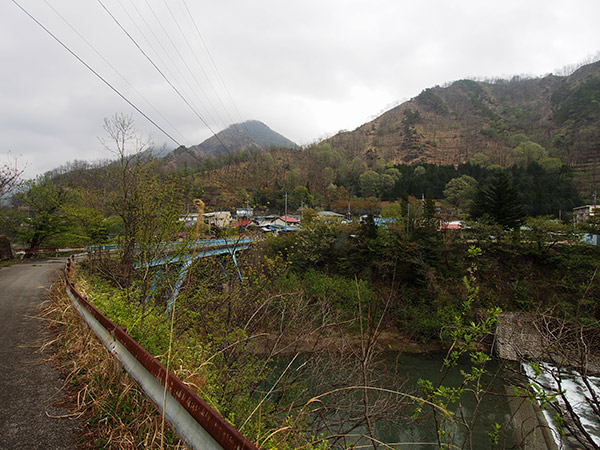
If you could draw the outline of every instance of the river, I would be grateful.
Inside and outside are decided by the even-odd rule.
[[[475,449],[490,448],[491,444],[489,433],[493,431],[495,423],[501,425],[496,448],[506,448],[515,444],[510,418],[510,413],[501,376],[508,375],[497,363],[492,361],[485,365],[488,374],[482,377],[482,386],[489,386],[489,393],[478,403],[471,392],[465,392],[458,401],[448,407],[454,415],[454,420],[446,422],[446,431],[452,434],[447,441],[461,448],[470,448]],[[395,448],[425,449],[438,448],[436,428],[429,413],[423,420],[404,419],[395,424],[383,422],[376,424],[377,437]],[[426,379],[436,383],[439,379],[445,353],[421,354],[395,354],[391,353],[384,356],[398,373],[407,379],[406,388],[418,392],[418,379]],[[443,385],[450,387],[459,387],[464,380],[461,371],[470,372],[472,365],[468,359],[463,359],[451,370],[443,381]],[[461,417],[471,425],[471,434],[465,426],[455,423],[461,421]]]
[[[559,369],[549,364],[539,364],[541,372],[536,378],[534,371],[530,365],[523,363],[523,368],[529,377],[533,379],[544,392],[551,394],[562,391],[564,395],[558,395],[558,403],[563,411],[567,411],[566,402],[570,406],[578,417],[582,426],[593,441],[596,446],[600,449],[600,413],[594,411],[593,404],[599,409],[600,389],[600,376],[587,376],[587,386],[578,372],[566,369]],[[558,448],[578,448],[578,444],[571,439],[563,439],[559,433],[553,410],[547,409],[542,412],[553,430],[552,434]],[[581,432],[579,438],[589,443]]]
[[[465,448],[475,449],[492,448],[489,433],[493,432],[495,424],[499,424],[498,442],[493,448],[509,448],[516,444],[512,426],[510,409],[502,377],[515,375],[501,367],[497,362],[491,361],[486,366],[487,374],[482,377],[482,384],[488,391],[481,402],[477,402],[471,392],[464,392],[459,400],[448,407],[453,414],[453,419],[444,422],[447,439],[443,441],[451,444],[451,448]],[[384,420],[377,420],[373,427],[373,438],[388,445],[381,448],[406,449],[427,449],[438,448],[437,429],[434,422],[431,408],[425,405],[416,420],[412,415],[419,405],[411,400],[398,410],[397,414]],[[379,387],[395,389],[393,381],[400,381],[401,386],[399,392],[422,397],[418,384],[419,379],[429,380],[435,384],[439,379],[445,353],[416,354],[392,352],[387,352],[380,355],[382,364],[377,364],[378,370],[388,373],[380,378]],[[339,387],[340,372],[347,372],[347,367],[336,369],[334,364],[316,374],[321,379],[336,379],[329,385],[309,388],[312,395],[318,395],[329,389]],[[466,357],[443,379],[443,386],[459,387],[464,379],[461,371],[470,372],[472,363]],[[351,430],[354,437],[347,436],[342,440],[347,445],[355,445],[355,448],[372,448],[371,442],[363,436],[367,434],[365,426]],[[344,412],[351,409],[338,408],[333,399],[323,397],[323,406],[328,411],[335,411],[330,417],[333,421],[344,420]],[[343,403],[354,403],[352,414],[355,418],[362,404],[362,391],[358,389],[343,399],[337,398]],[[310,366],[310,357],[297,359],[292,371]],[[376,393],[369,393],[372,405],[381,400],[381,396]],[[291,361],[287,358],[278,361],[276,365],[282,369]],[[315,377],[316,369],[308,369],[303,376],[310,378]],[[463,421],[469,424],[471,432],[464,426],[457,423]],[[381,384],[387,378],[389,384]],[[322,416],[318,425],[323,425]],[[335,431],[341,431],[342,427]]]
[[[482,376],[482,386],[487,392],[478,403],[470,390],[465,391],[456,402],[450,405],[449,409],[453,414],[453,418],[444,422],[446,437],[442,442],[450,444],[449,448],[478,449],[494,448],[498,449],[513,448],[521,443],[520,439],[532,439],[520,437],[519,432],[524,432],[524,421],[535,428],[544,427],[544,420],[540,422],[532,407],[523,407],[515,416],[515,401],[512,395],[512,384],[523,386],[527,385],[527,378],[519,372],[532,376],[531,368],[526,365],[520,367],[515,363],[503,363],[493,360],[486,364],[486,375]],[[432,419],[431,408],[425,405],[417,419],[412,416],[419,405],[412,402],[391,419],[375,421],[373,428],[373,437],[391,449],[431,449],[439,447],[436,425]],[[418,385],[418,379],[428,380],[437,385],[446,353],[440,352],[422,354],[387,352],[380,355],[382,362],[378,367],[393,376],[403,381],[400,392],[418,396],[422,395]],[[600,446],[600,423],[585,400],[585,388],[575,375],[564,371],[562,388],[566,390],[566,397],[575,408],[589,432],[594,436],[596,445]],[[468,358],[464,358],[445,377],[442,384],[448,387],[459,387],[464,380],[464,373],[470,373],[472,364]],[[354,437],[345,437],[345,446],[354,444],[356,448],[371,448],[371,441],[359,435],[367,435],[365,427],[360,427],[353,430]],[[551,369],[546,366],[547,371],[537,379],[548,391],[557,388],[552,383]],[[563,449],[581,448],[571,442],[562,442],[554,426],[556,448]],[[311,357],[301,357],[294,364],[294,371],[310,366]],[[329,373],[336,366],[333,362],[319,377],[339,379],[339,373]],[[600,398],[600,377],[589,377],[596,394]],[[549,409],[543,413],[547,423],[553,426],[553,411]],[[499,425],[497,441],[492,447],[490,435],[494,430]],[[283,358],[275,364],[283,369],[290,362],[290,358]],[[356,405],[362,402],[360,391],[352,394]],[[333,402],[326,407],[332,412],[335,408]],[[310,377],[316,372],[308,370],[304,375]],[[311,389],[311,395],[320,395],[319,391]],[[340,411],[336,410],[335,419],[340,419]],[[538,442],[544,438],[537,436]],[[508,406],[512,402],[513,410]]]

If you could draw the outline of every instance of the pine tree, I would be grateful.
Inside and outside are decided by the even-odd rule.
[[[507,229],[513,229],[519,226],[525,216],[525,211],[519,193],[513,186],[509,178],[505,172],[500,172],[492,177],[490,184],[477,192],[471,211],[472,218],[477,219],[485,217]]]

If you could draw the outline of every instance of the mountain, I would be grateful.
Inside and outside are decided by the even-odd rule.
[[[340,133],[325,141],[335,148],[345,148],[371,165],[378,160],[388,162],[414,164],[418,163],[459,164],[473,159],[503,166],[511,165],[521,156],[516,148],[521,144],[520,150],[532,143],[539,144],[548,164],[560,160],[579,171],[583,176],[582,183],[595,183],[599,180],[600,156],[600,61],[579,68],[569,76],[548,75],[541,78],[519,78],[485,82],[469,80],[459,80],[443,87],[427,88],[416,97],[390,110],[353,131]]]
[[[195,159],[208,156],[220,156],[228,154],[233,154],[248,149],[255,149],[260,151],[267,150],[274,147],[281,148],[294,149],[298,147],[295,143],[282,135],[274,131],[263,123],[257,120],[250,120],[242,123],[234,124],[212,136],[201,143],[188,148],[180,147],[168,155],[167,158],[170,162],[179,165],[192,162]]]

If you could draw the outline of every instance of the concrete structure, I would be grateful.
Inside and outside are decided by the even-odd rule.
[[[587,220],[593,216],[600,215],[600,207],[596,205],[585,205],[573,209],[574,218],[574,222],[577,224],[583,222]]]
[[[183,222],[186,227],[192,226],[196,226],[195,225],[198,219],[198,213],[190,213],[182,215],[177,219],[181,222]]]
[[[203,222],[210,226],[214,226],[218,228],[225,228],[231,226],[231,213],[228,211],[215,211],[217,212],[205,213],[203,215]]]

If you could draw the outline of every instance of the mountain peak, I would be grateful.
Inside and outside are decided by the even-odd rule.
[[[252,149],[260,151],[264,151],[274,147],[293,149],[298,148],[297,144],[276,132],[259,120],[248,120],[243,122],[233,124],[212,136],[201,143],[188,148],[181,146],[166,157],[177,166],[187,164],[200,157],[208,157],[236,153],[243,150]]]
[[[234,153],[242,150],[251,148],[261,150],[265,150],[272,147],[297,148],[296,144],[282,135],[274,131],[261,121],[255,120],[249,120],[244,122],[233,124],[199,144],[191,147],[188,149],[199,155],[206,156],[214,156],[226,153]]]

